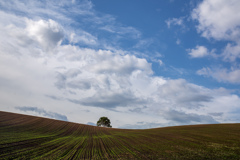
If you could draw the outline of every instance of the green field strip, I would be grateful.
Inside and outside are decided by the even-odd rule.
[[[52,139],[52,137],[43,137],[39,138],[29,139],[25,140],[11,143],[6,143],[1,146],[1,150],[2,149],[4,148],[9,149],[13,147],[15,148],[17,147],[21,147],[23,145],[28,146],[35,145],[33,144],[37,145],[40,143],[38,142],[46,141],[50,139]]]
[[[1,148],[1,156],[3,157],[7,157],[7,156],[12,154],[17,155],[19,155],[19,153],[24,154],[25,151],[30,152],[32,150],[37,150],[35,151],[39,150],[39,146],[45,141],[49,140],[49,138],[47,139],[37,138],[39,139],[34,139],[30,141],[29,140],[27,141],[21,141],[18,143],[11,144],[3,148]]]
[[[6,152],[6,154],[1,154],[2,159],[3,158],[7,158],[12,157],[12,159],[16,158],[25,159],[22,157],[29,157],[26,159],[30,159],[30,158],[35,156],[40,152],[42,152],[41,149],[35,146],[36,147],[32,146],[34,147],[25,148],[21,149],[20,148],[12,151]]]
[[[130,130],[99,127],[90,126],[54,120],[37,117],[8,113],[0,111],[0,159],[74,159],[122,159],[196,159],[240,159],[240,124],[225,124],[207,125],[185,126],[160,128],[143,130]]]
[[[117,147],[117,144],[111,144],[111,141],[107,140],[109,139],[103,138],[99,138],[98,140],[101,146],[102,153],[103,152],[104,152],[107,158],[117,157],[114,151],[112,150]]]
[[[71,157],[74,157],[76,153],[77,151],[78,153],[78,148],[83,147],[84,143],[85,142],[87,138],[74,138],[72,141],[68,142],[68,144],[71,143],[66,151],[62,153],[60,157],[62,157],[59,159],[71,159]]]
[[[71,153],[73,154],[68,158],[75,159],[79,159],[84,157],[83,154],[84,156],[87,145],[88,141],[88,137],[84,136],[85,138],[80,142],[76,145],[75,146],[73,150],[75,150]]]
[[[67,146],[72,145],[68,143],[70,142],[71,144],[73,140],[71,139],[73,138],[66,137],[54,140],[53,142],[51,141],[52,142],[48,142],[42,145],[46,148],[50,147],[54,149],[47,151],[49,152],[45,152],[45,154],[42,154],[40,158],[43,159],[48,159],[48,158],[53,156],[54,154],[54,159],[61,157],[62,153],[68,149],[69,147]],[[70,139],[71,141],[69,141]]]
[[[103,139],[99,137],[99,138],[95,140],[97,142],[96,145],[95,149],[98,151],[98,157],[101,158],[109,159],[109,155],[107,154],[106,145],[105,146],[102,140]]]
[[[98,144],[99,148],[98,147],[99,151],[99,154],[100,158],[104,158],[109,159],[109,157],[105,146],[102,139],[100,138],[98,139],[97,140]]]
[[[17,142],[21,141],[34,139],[41,138],[54,137],[55,135],[40,134],[36,134],[29,132],[18,132],[18,133],[10,131],[11,132],[5,131],[1,131],[0,134],[1,139],[0,144],[0,146],[4,145],[4,144]]]
[[[124,152],[131,156],[133,158],[138,158],[138,156],[135,152],[137,151],[133,148],[134,146],[134,144],[130,145],[132,144],[130,144],[126,141],[126,137],[124,138],[120,137],[122,138],[116,138],[115,140],[123,150],[126,150]]]
[[[63,142],[62,144],[54,145],[56,146],[52,145],[52,148],[54,149],[50,150],[46,151],[46,152],[39,156],[34,159],[40,159],[38,158],[43,159],[59,159],[57,158],[61,157],[62,153],[67,149],[65,144]]]
[[[19,151],[19,149],[16,154],[12,153],[12,154],[17,156],[18,158],[22,159],[26,158],[27,159],[32,159],[36,157],[40,156],[45,153],[49,150],[53,149],[54,148],[53,146],[51,147],[48,146],[48,148],[44,147],[36,147],[32,146],[34,147],[24,149],[24,150]]]

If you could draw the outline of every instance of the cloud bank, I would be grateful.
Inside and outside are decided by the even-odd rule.
[[[204,0],[193,10],[191,15],[192,19],[197,21],[198,25],[197,26],[197,30],[201,35],[209,40],[224,41],[228,43],[223,49],[219,55],[223,62],[227,62],[231,69],[227,68],[217,69],[210,67],[206,70],[206,67],[201,69],[197,73],[201,75],[206,75],[215,79],[220,82],[239,84],[239,79],[240,75],[239,71],[240,67],[238,63],[240,55],[240,15],[238,14],[240,3],[240,1],[236,0],[231,0],[227,1],[221,0],[216,1],[214,0]],[[199,54],[192,52],[190,54],[192,57],[207,55],[207,52],[202,49],[202,53],[198,52]]]
[[[58,5],[52,1],[48,2],[42,1],[29,3],[17,1],[0,2],[5,7],[0,13],[1,25],[0,42],[0,68],[0,83],[1,107],[5,110],[30,112],[41,116],[83,123],[94,122],[101,116],[105,115],[109,117],[115,127],[140,128],[140,125],[145,128],[173,125],[230,122],[235,122],[234,116],[240,102],[240,98],[230,91],[223,88],[211,89],[191,83],[183,79],[172,79],[155,75],[150,62],[146,59],[112,44],[112,39],[101,39],[100,33],[107,32],[120,41],[122,35],[129,35],[126,37],[134,39],[141,38],[141,32],[134,28],[117,23],[115,19],[109,15],[98,15],[94,10],[90,1],[77,2],[63,1]],[[210,4],[202,3],[193,13],[193,17],[199,21],[198,31],[205,37],[218,39],[237,34],[237,28],[231,28],[233,33],[225,33],[227,25],[217,30],[223,35],[218,35],[210,28],[218,22],[212,22],[205,16],[203,7]],[[189,55],[194,58],[206,57],[210,52],[203,46],[198,46],[194,49],[190,50]],[[99,34],[87,29],[68,14],[81,17],[81,20],[96,27]],[[179,25],[183,23],[175,20],[169,21],[169,25]],[[199,75],[209,75],[210,70],[200,70]],[[74,8],[67,14],[68,7]],[[18,7],[11,11],[11,5]],[[39,9],[39,5],[48,7]],[[229,81],[238,81],[236,77]],[[39,106],[37,107],[23,107],[25,106]],[[23,15],[17,15],[21,11]],[[77,10],[75,6],[80,6]],[[108,20],[103,19],[108,16]],[[235,41],[235,37],[230,40]]]
[[[14,107],[18,110],[28,113],[28,112],[32,112],[33,114],[40,115],[42,116],[51,118],[65,121],[68,121],[67,117],[64,115],[53,112],[48,112],[43,109],[37,108],[37,107],[21,106],[17,106],[19,107]]]

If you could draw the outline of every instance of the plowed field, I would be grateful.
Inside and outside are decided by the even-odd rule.
[[[118,129],[97,127],[74,123],[55,120],[0,111],[0,159],[87,159],[151,159],[155,160],[160,159],[211,159],[240,159],[240,124],[224,124],[185,126],[140,130],[134,130]]]

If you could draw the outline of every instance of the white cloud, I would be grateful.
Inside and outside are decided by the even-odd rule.
[[[144,39],[139,41],[134,47],[135,48],[139,49],[143,49],[149,47],[152,43],[153,45],[154,39],[149,39],[151,38],[147,39]]]
[[[183,22],[184,17],[179,17],[181,18],[175,18],[169,19],[165,21],[169,29],[172,25],[176,25],[184,27],[184,20]]]
[[[201,32],[203,37],[209,38],[213,38],[219,40],[232,40],[234,41],[239,40],[240,34],[240,16],[239,12],[240,2],[239,0],[204,0],[203,2],[199,4],[197,8],[193,10],[192,14],[192,18],[198,21],[199,23],[197,27],[198,31]]]
[[[192,113],[188,114],[183,112],[180,112],[175,110],[171,110],[167,112],[166,113],[165,115],[166,119],[167,119],[175,121],[178,123],[180,122],[181,123],[191,123],[189,124],[194,123],[192,124],[200,122],[203,123],[218,123],[217,121],[213,119],[214,118],[208,115],[201,115]]]
[[[101,49],[94,49],[77,45],[70,43],[60,43],[63,38],[69,38],[70,33],[78,35],[71,27],[65,25],[63,21],[42,19],[38,17],[35,20],[30,17],[21,16],[0,12],[2,14],[0,24],[1,29],[0,36],[0,104],[1,110],[13,111],[18,112],[15,106],[36,106],[36,108],[21,108],[27,110],[31,110],[40,115],[46,111],[67,116],[69,121],[84,123],[97,121],[100,116],[107,115],[111,120],[114,127],[126,126],[130,127],[134,125],[139,128],[140,122],[145,121],[141,126],[148,127],[155,127],[167,125],[173,125],[195,123],[199,123],[226,122],[226,119],[231,117],[231,112],[237,108],[240,100],[238,96],[228,92],[220,90],[214,90],[192,84],[182,79],[170,79],[158,76],[154,76],[150,63],[145,59],[132,55],[125,51],[114,49],[111,51],[105,48]],[[73,35],[72,42],[80,41],[86,43],[99,43],[99,39],[86,31],[83,34],[87,38],[84,40],[75,40]],[[216,110],[224,114],[216,117],[212,115]],[[229,103],[221,103],[222,98]],[[50,50],[54,54],[45,54]],[[121,30],[121,34],[129,34]],[[159,60],[160,65],[163,62]]]
[[[88,0],[80,1],[68,1],[64,0],[60,2],[50,1],[36,1],[18,0],[14,1],[11,0],[7,1],[1,1],[0,3],[2,11],[9,14],[13,15],[17,13],[22,13],[17,16],[24,17],[30,20],[35,21],[41,20],[46,21],[50,19],[59,24],[64,28],[65,36],[71,43],[83,46],[102,48],[115,49],[119,46],[122,39],[139,39],[141,36],[141,32],[135,28],[130,26],[125,26],[122,24],[117,22],[115,17],[111,15],[99,13],[94,10],[92,2]],[[111,37],[113,36],[107,36],[106,31],[118,36]],[[98,36],[103,34],[105,34],[105,37],[102,37],[99,41]],[[89,32],[93,30],[95,30],[94,35]],[[6,19],[3,16],[2,19]]]
[[[129,27],[121,26],[114,24],[110,24],[112,25],[106,25],[100,28],[101,29],[105,31],[106,31],[117,34],[122,35],[133,38],[135,39],[140,38],[141,34],[141,32],[137,30],[137,29],[133,27]]]
[[[133,71],[138,70],[146,71],[148,74],[152,74],[151,65],[144,59],[136,58],[135,56],[125,55],[114,55],[113,53],[109,52],[101,51],[100,49],[99,54],[96,58],[102,59],[100,60],[102,61],[97,61],[89,66],[88,69],[93,72],[102,73],[106,74],[106,73],[125,74],[131,74]]]
[[[197,71],[197,74],[205,76],[214,78],[215,79],[220,82],[226,82],[235,84],[239,84],[240,82],[240,69],[234,69],[230,70],[224,69],[214,69],[206,68],[202,68],[202,69]]]
[[[160,66],[164,65],[163,61],[162,60],[158,60],[158,62]]]
[[[122,125],[118,128],[126,129],[124,128],[140,129],[152,128],[156,128],[165,126],[167,125],[163,123],[149,122],[145,122],[139,121],[141,122],[137,122],[134,124],[128,124]]]
[[[61,21],[63,25],[64,24],[68,24],[74,21],[72,19],[69,15],[85,16],[88,15],[90,16],[94,14],[92,9],[93,5],[91,1],[86,0],[82,1],[70,2],[72,1],[61,1],[56,3],[55,1],[45,1],[47,0],[39,1],[33,1],[29,2],[28,0],[10,0],[8,1],[2,1],[0,2],[2,10],[9,13],[22,13],[18,15],[20,15],[32,19],[38,18],[37,19],[41,18],[44,19],[52,19],[56,21]],[[71,9],[68,8],[71,7]]]
[[[14,56],[10,56],[8,61],[2,54],[1,61],[1,67],[7,69],[1,71],[1,82],[3,85],[3,80],[7,78],[0,93],[1,95],[7,95],[16,101],[8,101],[5,96],[2,96],[1,103],[10,106],[36,106],[52,112],[58,109],[58,113],[66,115],[70,121],[85,123],[93,121],[93,117],[101,116],[101,114],[114,115],[118,115],[111,118],[115,127],[120,126],[127,126],[128,122],[118,122],[120,116],[133,124],[145,119],[146,123],[153,123],[146,116],[156,116],[154,123],[163,125],[170,123],[173,125],[195,123],[211,123],[215,120],[207,114],[215,112],[211,108],[217,105],[212,102],[225,97],[231,97],[231,94],[225,94],[215,97],[218,92],[199,86],[189,83],[182,79],[176,80],[172,80],[159,77],[152,77],[151,72],[150,64],[138,58],[125,55],[121,55],[103,50],[82,49],[78,47],[69,45],[63,46],[57,46],[54,56],[45,55],[45,61],[43,64],[40,57],[29,57],[29,60],[18,59]],[[107,57],[109,62],[113,61],[117,64],[129,66],[127,69],[117,65],[115,68],[110,65],[105,66],[101,71],[91,68],[92,64],[97,64]],[[141,112],[134,116],[134,120],[127,114],[136,107],[142,108]],[[178,117],[184,117],[184,120],[179,121],[170,114],[170,110],[180,114]],[[223,116],[234,108],[231,103],[228,103],[229,108],[224,112]],[[77,115],[87,114],[81,120]],[[24,75],[16,77],[19,72]],[[91,110],[90,112],[81,111],[86,109]],[[9,66],[15,66],[11,71]],[[240,97],[234,97],[236,102]],[[19,94],[14,94],[17,89]],[[217,110],[222,112],[222,107]],[[223,121],[220,116],[219,122]],[[47,104],[48,108],[43,107]],[[7,60],[8,63],[2,63]],[[31,95],[27,96],[30,91]],[[26,55],[21,58],[28,57]],[[21,66],[22,63],[26,64]]]
[[[240,44],[232,45],[234,44],[228,43],[224,50],[223,54],[222,52],[222,56],[224,60],[224,61],[235,62],[236,60],[236,59],[240,58]]]
[[[206,88],[201,87],[193,84],[188,83],[184,80],[183,79],[180,79],[176,80],[170,80],[166,81],[163,85],[160,85],[157,89],[155,93],[156,95],[156,99],[161,105],[162,107],[174,109],[176,108],[181,110],[187,108],[191,110],[192,109],[201,108],[203,103],[212,101],[213,97],[211,96],[210,92],[211,91]],[[157,97],[165,97],[164,99],[158,100],[157,99]]]
[[[40,115],[51,118],[65,121],[68,121],[67,117],[64,115],[53,112],[49,112],[43,109],[38,108],[36,107],[22,106],[19,106],[15,107],[16,109],[21,111],[25,114],[29,113],[30,111],[30,115],[32,113],[34,115]]]
[[[191,58],[201,58],[209,55],[210,54],[208,50],[205,46],[196,46],[196,48],[194,49],[188,49],[189,53],[187,54],[189,54]]]
[[[181,44],[181,40],[179,39],[177,39],[176,44],[179,45]]]
[[[48,21],[42,20],[37,21],[27,20],[26,23],[26,32],[31,38],[35,40],[36,39],[43,48],[48,51],[49,50],[50,50],[56,47],[54,46],[60,45],[64,35],[63,36],[63,31],[61,26],[56,22],[50,19]]]
[[[237,65],[237,61],[240,57],[240,16],[239,12],[240,4],[240,0],[227,0],[229,1],[221,0],[204,0],[193,10],[192,14],[192,18],[198,21],[197,29],[201,34],[204,37],[209,39],[212,38],[216,40],[223,41],[230,41],[225,47],[222,53],[218,57],[215,53],[211,56],[223,58],[221,59],[226,62],[230,62],[230,66],[229,69],[204,68],[196,72],[200,75],[211,77],[215,79],[220,82],[231,83],[235,84],[239,83],[239,69]],[[198,54],[201,56],[207,55],[207,50],[202,48],[202,54]]]
[[[69,39],[71,43],[75,44],[80,43],[80,44],[83,43],[89,45],[97,45],[97,37],[96,37],[85,31],[81,30],[82,31],[76,31],[69,34]]]

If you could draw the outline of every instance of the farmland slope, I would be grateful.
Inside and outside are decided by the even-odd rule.
[[[0,112],[0,159],[155,159],[240,159],[240,124],[224,124],[202,125],[197,125],[173,127],[169,127],[153,129],[139,130],[118,129],[97,127],[68,122],[19,114],[4,112]]]

